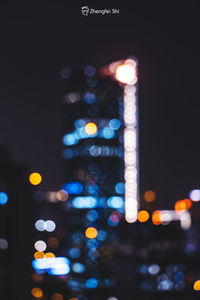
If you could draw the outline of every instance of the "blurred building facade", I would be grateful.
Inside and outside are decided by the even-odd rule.
[[[27,170],[22,166],[16,164],[12,159],[9,148],[2,146],[0,148],[0,212],[1,216],[0,237],[0,292],[2,299],[29,299],[30,279],[26,274],[30,274],[31,268],[30,262],[31,256],[32,226],[31,214],[32,202],[32,196],[30,187],[26,178],[26,174]]]

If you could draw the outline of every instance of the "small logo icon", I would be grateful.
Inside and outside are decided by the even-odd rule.
[[[82,14],[85,16],[88,16],[89,12],[89,7],[87,6],[83,6],[85,7],[81,7]]]

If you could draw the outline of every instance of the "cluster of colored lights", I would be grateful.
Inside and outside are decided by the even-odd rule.
[[[100,120],[93,122],[90,121],[85,119],[79,119],[75,121],[75,125],[76,129],[74,132],[66,134],[63,138],[63,143],[68,146],[71,146],[77,144],[81,139],[92,138],[97,137],[107,139],[113,139],[115,136],[115,131],[119,129],[121,125],[120,121],[117,119],[112,119],[108,122],[105,120]]]

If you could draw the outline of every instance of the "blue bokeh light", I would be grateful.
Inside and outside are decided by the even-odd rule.
[[[71,182],[64,184],[62,187],[62,189],[66,191],[69,194],[77,195],[82,193],[83,189],[83,185],[81,183],[77,182]]]
[[[78,196],[80,197],[75,197],[72,201],[73,208],[74,207],[78,209],[93,208],[95,208],[97,205],[97,199],[91,196]]]
[[[81,252],[79,248],[73,248],[69,249],[69,256],[72,258],[79,258],[81,254]]]
[[[106,127],[102,129],[101,133],[102,137],[106,139],[110,139],[114,138],[115,134],[115,132],[111,129],[108,127]]]
[[[89,76],[90,77],[95,75],[96,71],[95,67],[91,65],[87,65],[86,67],[85,65],[84,71],[85,75]]]
[[[115,185],[115,189],[116,193],[120,194],[124,194],[125,192],[125,184],[122,182],[120,182]]]
[[[94,93],[88,92],[84,95],[84,101],[89,104],[93,104],[96,100],[96,95]]]
[[[90,279],[87,279],[86,283],[86,287],[89,288],[96,288],[98,286],[98,282],[97,279],[93,278],[88,278]]]
[[[81,263],[74,263],[72,267],[72,270],[76,273],[83,273],[85,270],[85,266]]]
[[[4,192],[0,192],[0,205],[5,205],[8,201],[8,195]]]
[[[68,146],[74,145],[77,144],[78,140],[75,135],[74,133],[69,133],[71,134],[66,134],[63,138],[63,143]]]
[[[107,201],[107,205],[112,208],[117,208],[115,209],[123,208],[124,204],[123,198],[119,196],[112,196],[110,197],[109,197]]]
[[[92,222],[97,220],[98,216],[98,212],[94,210],[90,210],[87,214],[86,216],[87,220],[91,221]]]
[[[121,124],[119,120],[117,119],[113,119],[109,121],[109,126],[111,130],[118,130],[119,129]]]

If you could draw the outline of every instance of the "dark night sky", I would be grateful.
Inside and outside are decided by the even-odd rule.
[[[61,186],[61,162],[62,96],[64,90],[58,75],[59,70],[64,66],[69,66],[73,69],[81,70],[85,64],[93,64],[98,67],[132,54],[138,57],[140,78],[139,89],[140,113],[140,161],[141,191],[154,188],[158,195],[158,207],[167,207],[180,197],[187,197],[188,189],[200,186],[200,86],[199,82],[200,66],[200,49],[199,42],[200,20],[200,5],[198,1],[159,1],[157,5],[149,1],[134,1],[128,4],[122,0],[120,5],[100,2],[96,4],[92,1],[85,1],[72,7],[68,1],[50,1],[42,1],[43,5],[39,5],[34,1],[28,1],[27,7],[9,1],[1,2],[0,9],[1,41],[0,54],[0,129],[0,142],[8,143],[11,147],[14,158],[19,162],[25,162],[31,169],[40,171],[45,177],[41,189],[53,190]],[[81,4],[100,9],[107,7],[120,8],[120,16],[95,16],[83,17],[80,12]]]

